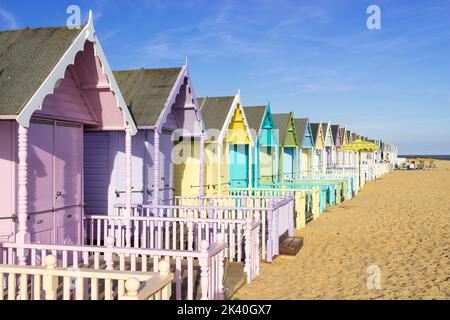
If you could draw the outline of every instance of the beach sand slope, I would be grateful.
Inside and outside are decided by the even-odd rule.
[[[296,257],[279,256],[272,264],[262,263],[261,274],[252,284],[243,286],[232,298],[237,299],[450,299],[450,161],[437,161],[438,169],[430,171],[396,171],[375,182],[368,183],[356,198],[330,210],[297,234],[304,237],[305,245]],[[371,285],[368,289],[368,278]]]

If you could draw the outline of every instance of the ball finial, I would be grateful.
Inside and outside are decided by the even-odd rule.
[[[169,274],[170,268],[170,263],[168,261],[164,260],[163,260],[158,263],[159,272],[164,275],[165,275]]]
[[[44,262],[47,269],[54,269],[56,266],[57,258],[53,255],[48,255],[47,257],[46,255]]]
[[[205,251],[208,250],[209,246],[209,242],[206,240],[202,240],[200,244],[200,247],[201,251]]]
[[[140,287],[140,282],[136,277],[135,279],[134,277],[127,280],[126,280],[125,284],[125,288],[127,293],[127,295],[136,296]]]
[[[106,243],[107,247],[111,247],[114,246],[115,242],[115,241],[114,237],[110,236],[109,235],[106,239]]]

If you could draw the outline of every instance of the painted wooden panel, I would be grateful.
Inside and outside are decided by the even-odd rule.
[[[0,121],[0,175],[2,178],[2,182],[0,185],[0,218],[11,217],[15,211],[15,160],[14,156],[16,149],[15,137],[16,133],[16,129],[15,122],[11,121]],[[14,225],[12,220],[0,219],[0,241],[7,241],[14,233]]]
[[[83,98],[83,93],[79,87],[77,87],[76,81],[73,76],[70,68],[66,71],[65,78],[60,81],[59,86],[55,89],[53,94],[47,96],[44,100],[43,105],[43,110],[35,112],[35,116],[43,116],[53,118],[63,119],[89,123],[97,123],[94,117],[90,112],[86,103],[88,101]]]
[[[260,165],[260,183],[273,183],[274,181],[274,160],[275,162],[273,148],[271,147],[266,147],[262,146],[259,153]]]
[[[249,144],[249,138],[246,129],[244,121],[243,114],[240,108],[236,108],[233,116],[229,126],[227,130],[225,139],[228,143],[241,144]]]
[[[200,160],[200,141],[182,141],[174,146],[175,151],[174,154],[176,157],[174,165],[174,187],[176,196],[187,195],[199,195]]]
[[[295,156],[296,148],[290,147],[285,147],[283,151],[284,152],[283,157],[283,174],[284,178],[288,179],[292,179],[294,177],[295,171],[295,164],[296,158]]]
[[[312,149],[303,149],[301,150],[302,162],[301,160],[302,168],[302,173],[305,175],[309,174],[311,171],[312,152]]]
[[[108,192],[111,179],[111,173],[112,169],[111,160],[110,149],[111,139],[110,138],[111,132],[84,132],[84,200],[86,204],[85,210],[85,214],[98,215],[105,215],[113,209],[108,207]],[[115,143],[115,138],[113,142]]]
[[[293,125],[293,122],[291,121],[285,136],[283,145],[286,147],[293,147],[297,146],[297,141],[296,137],[295,128]]]
[[[313,148],[314,146],[313,136],[312,133],[310,125],[308,124],[306,127],[305,131],[305,135],[302,148]]]
[[[230,178],[230,183],[232,188],[244,188],[248,187],[248,183],[249,175],[248,169],[249,153],[248,145],[244,144],[230,144],[229,162]]]
[[[56,194],[55,201],[55,214],[56,224],[55,228],[58,233],[56,243],[64,243],[81,244],[81,234],[77,231],[81,231],[82,215],[82,188],[83,176],[82,178],[83,133],[81,125],[77,126],[68,126],[65,124],[57,123],[55,130],[55,190]]]
[[[324,147],[324,137],[323,132],[321,127],[320,125],[319,132],[319,137],[318,137],[314,147],[317,150],[322,150]]]
[[[52,210],[53,208],[55,194],[54,185],[54,126],[52,121],[47,123],[31,123],[28,132],[28,156],[27,160],[28,170],[28,211],[32,214],[36,212]]]

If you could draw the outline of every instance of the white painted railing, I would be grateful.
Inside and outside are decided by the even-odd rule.
[[[57,256],[49,255],[44,258],[43,266],[32,266],[0,265],[0,300],[55,300],[59,299],[66,300],[111,300],[115,299],[124,300],[169,300],[171,293],[171,284],[173,277],[169,272],[170,265],[166,260],[159,263],[159,273],[151,272],[120,272],[112,270],[99,270],[80,268],[57,268]],[[141,283],[145,284],[141,290]],[[4,289],[6,283],[7,290]]]
[[[201,299],[208,300],[220,300],[224,299],[223,286],[225,245],[223,241],[223,236],[218,235],[218,241],[210,246],[204,240],[200,245],[200,251],[163,250],[114,247],[114,239],[110,236],[106,241],[106,247],[93,245],[94,246],[52,245],[4,243],[0,244],[0,265],[17,265],[19,261],[18,255],[25,250],[27,266],[43,266],[46,255],[51,254],[57,257],[57,267],[66,268],[72,266],[97,270],[115,271],[125,274],[137,271],[147,272],[149,268],[158,273],[161,260],[169,262],[174,273],[175,290],[174,298],[178,300],[184,299],[193,300],[200,294],[195,295],[195,273],[200,273],[200,290]]]
[[[234,259],[236,253],[238,262],[242,256],[242,246],[235,245],[242,244],[244,221],[249,218],[253,221],[261,221],[260,245],[262,256],[268,262],[272,261],[274,253],[278,254],[278,238],[286,231],[293,236],[294,216],[294,198],[292,193],[287,192],[282,201],[273,201],[266,207],[221,206],[215,207],[212,203],[208,206],[199,205],[183,206],[166,206],[160,205],[156,208],[150,205],[133,206],[132,218],[125,218],[125,206],[118,206],[118,217],[124,218],[113,225],[114,229],[119,225],[121,231],[125,223],[125,231],[116,235],[116,239],[122,240],[127,238],[127,229],[129,235],[135,234],[133,244],[136,248],[143,245],[137,239],[142,239],[147,244],[150,240],[150,245],[159,248],[165,246],[179,246],[181,251],[186,247],[181,247],[186,241],[189,246],[192,242],[188,222],[197,230],[192,232],[193,240],[214,236],[218,230],[223,230],[228,248],[227,259]],[[107,230],[109,227],[103,224],[99,227],[87,225],[87,228],[91,234],[90,239],[102,239],[102,228],[104,234],[108,234]],[[133,227],[133,218],[141,218],[134,220],[142,221],[142,225],[138,224],[138,228]],[[113,221],[115,217],[98,216],[99,220],[109,220]],[[234,200],[239,202],[239,197],[235,195]],[[141,230],[145,230],[144,234],[140,235]],[[281,234],[281,228],[286,228]],[[201,201],[195,199],[191,201]]]

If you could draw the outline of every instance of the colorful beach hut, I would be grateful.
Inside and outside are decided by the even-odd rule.
[[[313,166],[312,164],[313,169],[313,173],[316,174],[324,173],[325,161],[325,154],[324,145],[325,143],[322,123],[311,123],[311,127],[313,135],[314,147]]]
[[[314,141],[311,127],[308,118],[302,118],[298,119],[295,119],[295,125],[298,139],[299,143],[298,166],[299,170],[298,171],[297,178],[310,175],[312,170],[313,155],[314,145]]]
[[[253,187],[258,187],[262,184],[272,184],[278,182],[278,164],[279,158],[278,154],[279,150],[278,137],[272,116],[270,103],[266,106],[243,107],[248,121],[253,140],[255,142],[253,150],[252,179],[252,183]]]
[[[331,125],[331,129],[333,140],[334,146],[332,152],[332,160],[333,158],[332,165],[333,167],[339,164],[339,151],[338,151],[342,145],[343,141],[342,140],[343,138],[340,126],[338,125]]]
[[[273,119],[275,123],[275,127],[278,129],[280,149],[280,167],[279,169],[280,173],[281,183],[287,180],[291,180],[296,178],[297,172],[297,167],[298,147],[299,145],[295,125],[294,116],[292,112],[288,113],[278,114],[273,114]]]
[[[241,101],[240,91],[235,96],[221,97],[207,97],[198,99],[208,136],[205,142],[205,184],[208,186],[206,192],[211,195],[221,194],[231,188],[246,188],[251,187],[252,177],[251,178],[252,150],[254,143]]]
[[[333,165],[334,160],[333,156],[335,148],[331,126],[330,122],[326,123],[322,123],[322,128],[324,136],[325,159],[324,167],[323,169],[325,173],[327,169],[332,167]]]
[[[136,127],[102,49],[93,24],[91,12],[88,23],[79,29],[69,29],[65,27],[14,30],[0,32],[0,172],[3,180],[0,195],[0,240],[15,242],[21,244],[29,242],[47,244],[82,244],[82,226],[84,214],[90,207],[84,204],[85,185],[90,173],[83,171],[83,164],[90,160],[83,153],[89,143],[83,140],[83,133],[109,130],[121,132],[129,138],[137,132]],[[25,263],[23,251],[19,256],[20,263]]]
[[[174,197],[175,185],[179,187],[193,182],[188,177],[184,177],[185,181],[174,181],[174,163],[182,162],[173,151],[174,145],[174,140],[201,140],[204,129],[199,107],[196,101],[187,63],[182,68],[146,69],[118,71],[113,72],[131,113],[138,127],[138,133],[132,138],[131,160],[132,204],[170,204]],[[115,207],[126,202],[125,194],[126,182],[121,178],[126,170],[126,153],[127,143],[125,135],[120,132],[85,133],[85,139],[87,146],[84,151],[86,160],[84,170],[90,173],[90,178],[86,182],[85,201],[89,208],[85,213],[94,215],[112,214],[116,211]],[[200,163],[192,161],[188,164],[191,168],[196,168],[195,173],[200,173]],[[199,187],[199,174],[194,184]]]

